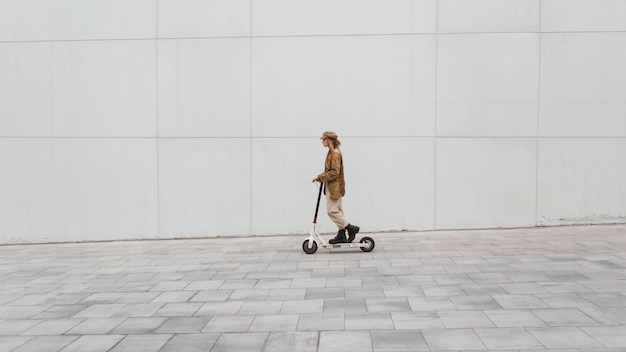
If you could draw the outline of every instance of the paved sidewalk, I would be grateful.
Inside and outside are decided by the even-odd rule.
[[[376,241],[376,249],[368,254],[356,249],[338,251],[320,250],[309,256],[300,249],[305,236],[290,236],[10,246],[0,246],[0,351],[212,351],[288,351],[292,352],[369,351],[626,351],[626,225],[370,234]]]

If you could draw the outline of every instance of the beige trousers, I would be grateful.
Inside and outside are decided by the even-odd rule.
[[[345,220],[344,215],[342,204],[342,198],[335,199],[331,199],[329,191],[326,191],[326,201],[327,213],[329,217],[337,226],[340,230],[345,228],[349,223]]]

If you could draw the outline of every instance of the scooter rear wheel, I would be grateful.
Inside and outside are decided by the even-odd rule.
[[[367,246],[361,247],[359,248],[364,252],[370,252],[374,249],[375,245],[375,241],[370,237],[363,237],[360,241],[360,243],[367,244]]]
[[[312,254],[316,252],[318,247],[316,242],[309,239],[308,239],[303,242],[302,247],[303,251],[308,254]],[[311,240],[311,245],[309,248],[309,243]]]

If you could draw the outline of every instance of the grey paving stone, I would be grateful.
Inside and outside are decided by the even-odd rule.
[[[499,294],[506,294],[507,291],[497,284],[461,284],[459,286],[466,295],[471,296],[479,296]],[[459,294],[454,295],[463,295],[463,293]]]
[[[79,312],[85,309],[87,307],[83,305],[76,305],[71,304],[67,305],[55,305],[44,311],[40,313],[33,316],[34,319],[55,319],[70,318],[74,316]]]
[[[152,302],[171,303],[183,303],[188,301],[197,293],[193,291],[170,291],[168,292],[163,292],[154,298]]]
[[[291,284],[291,280],[289,279],[258,279],[256,283],[255,288],[266,289],[278,289],[289,288]]]
[[[602,348],[603,346],[588,334],[577,327],[546,327],[542,328],[527,328],[527,331],[530,333],[545,346],[548,348],[556,348],[595,349]]]
[[[369,331],[354,331],[350,332],[342,331],[320,331],[320,336],[318,352],[343,352],[347,351],[360,352],[371,352],[373,349],[370,333]]]
[[[191,316],[195,314],[199,310],[203,303],[166,303],[158,311],[154,313],[154,316]]]
[[[626,295],[618,292],[612,293],[580,293],[578,294],[588,301],[599,307],[615,307],[626,308]]]
[[[269,289],[234,289],[227,299],[230,301],[244,301],[248,300],[255,301],[264,301],[269,293]]]
[[[76,340],[60,351],[63,352],[93,352],[108,351],[125,337],[121,335],[82,335]]]
[[[292,352],[296,351],[301,352],[313,352],[317,351],[319,337],[317,332],[272,332],[269,336],[264,351],[269,352]]]
[[[239,314],[278,314],[283,304],[283,301],[269,301],[257,302],[253,301],[251,302],[244,302],[239,310]]]
[[[210,352],[230,352],[234,351],[247,352],[261,352],[265,349],[266,340],[268,339],[269,333],[249,333],[245,334],[239,333],[224,333],[219,338]]]
[[[440,285],[461,284],[475,284],[475,281],[470,278],[467,274],[463,273],[453,273],[451,274],[437,274],[431,275],[435,283]]]
[[[526,350],[541,349],[545,348],[542,344],[523,328],[498,328],[494,329],[474,329],[475,332],[486,347],[490,350]]]
[[[232,294],[234,290],[211,290],[207,291],[199,291],[189,299],[189,302],[222,302],[227,301]]]
[[[472,350],[485,350],[486,348],[472,329],[430,329],[428,330],[423,330],[422,332],[427,343],[430,349],[434,351],[449,351]]]
[[[611,348],[617,348],[626,349],[626,326],[604,326],[600,327],[599,326],[595,327],[581,327],[582,330],[606,347]]]
[[[454,303],[447,297],[409,297],[407,299],[409,304],[413,311],[430,311],[434,312],[444,310],[453,310],[457,309]]]
[[[220,335],[219,333],[207,333],[203,334],[175,334],[158,352],[203,352],[210,351],[218,339]]]
[[[34,338],[33,336],[0,336],[0,351],[11,351],[22,345],[26,343],[30,340]]]
[[[559,282],[573,282],[585,280],[589,280],[589,277],[580,273],[576,271],[544,271],[540,273],[545,276],[552,281]]]
[[[508,293],[515,295],[519,295],[530,294],[535,295],[545,293],[550,293],[545,287],[533,282],[518,282],[516,283],[504,283],[499,285]]]
[[[329,299],[323,300],[323,312],[326,313],[353,312],[367,312],[365,299],[361,298],[351,298],[349,299]]]
[[[426,296],[453,296],[466,295],[466,291],[459,285],[436,285],[434,286],[422,286],[422,290],[423,290]]]
[[[538,282],[537,284],[543,287],[548,291],[552,293],[577,293],[592,292],[592,290],[576,282]]]
[[[506,272],[505,275],[513,282],[547,282],[551,280],[539,273],[531,272],[519,272]]]
[[[421,331],[419,330],[375,330],[371,332],[371,337],[373,345],[374,351],[428,351],[430,350]]]
[[[306,289],[302,288],[288,288],[284,289],[270,289],[270,290],[265,300],[272,301],[280,301],[299,300],[303,300],[306,295]]]
[[[426,296],[420,286],[405,286],[395,285],[393,286],[388,286],[382,287],[384,296],[389,298],[394,297],[413,297]]]
[[[48,292],[47,294],[27,294],[21,297],[11,301],[8,305],[17,306],[29,306],[38,305],[43,303],[49,300],[56,295]]]
[[[124,296],[124,293],[118,293],[96,292],[84,299],[81,303],[86,305],[107,304],[112,304]],[[96,290],[105,290],[102,288],[96,288]]]
[[[394,329],[393,323],[391,316],[389,312],[380,313],[376,312],[371,313],[344,313],[345,321],[345,330],[366,330],[389,329]]]
[[[0,321],[0,336],[21,335],[25,331],[30,329],[39,324],[43,322],[43,320],[31,319],[16,319],[14,320],[10,320]]]
[[[151,302],[161,293],[158,292],[131,292],[125,294],[119,299],[114,303],[123,304],[147,304]]]
[[[26,342],[13,350],[11,352],[42,352],[59,351],[71,343],[79,337],[77,336],[36,336]]]
[[[82,322],[82,319],[48,319],[46,320],[40,321],[40,323],[27,330],[22,333],[24,335],[61,335],[63,334],[77,325]]]
[[[203,304],[195,313],[195,315],[200,316],[225,315],[236,314],[244,303],[243,301],[234,301],[230,302],[208,302]]]
[[[160,326],[165,322],[167,318],[163,317],[132,317],[127,319],[116,327],[112,332],[114,334],[120,334],[124,335],[129,334],[148,334],[152,333]]]
[[[481,311],[441,311],[437,313],[446,328],[477,328],[494,327],[493,322]]]
[[[436,283],[435,279],[430,275],[421,275],[417,274],[415,275],[401,275],[396,277],[400,285],[414,286],[427,285],[431,285]]]
[[[492,296],[495,300],[502,308],[509,309],[530,309],[547,308],[547,306],[536,297],[533,295],[494,295]]]
[[[383,287],[345,287],[345,297],[348,298],[385,298]]]
[[[109,351],[114,352],[150,352],[159,351],[162,346],[172,337],[168,334],[157,334],[155,335],[131,335],[127,336],[114,347]]]
[[[517,327],[541,327],[546,326],[546,323],[530,311],[524,310],[487,310],[483,311],[496,326],[504,328]]]
[[[120,309],[114,312],[110,317],[147,317],[152,316],[163,307],[166,303],[155,302],[157,303],[137,304],[126,304]]]
[[[361,287],[363,286],[361,277],[329,277],[326,281],[326,287],[330,288],[333,287]]]
[[[295,331],[298,323],[299,318],[299,314],[289,314],[287,315],[257,315],[250,327],[249,331],[259,332],[264,331],[270,332],[275,331],[283,332],[281,331]]]
[[[198,317],[182,316],[180,317],[171,317],[167,319],[164,323],[155,330],[155,333],[182,334],[193,334],[201,332],[208,322],[210,318],[202,317]]]
[[[573,308],[560,308],[558,309],[537,309],[531,310],[534,314],[545,322],[548,326],[582,326],[597,325],[598,323],[577,309]]]
[[[72,317],[79,318],[94,318],[109,317],[115,314],[115,313],[126,306],[123,304],[93,304],[76,313]]]
[[[212,317],[211,319],[203,329],[202,332],[247,332],[249,329],[255,317],[254,315],[225,315],[221,316],[217,315]]]
[[[484,295],[480,296],[454,296],[450,298],[458,310],[483,310],[500,309],[503,307],[491,296]]]
[[[438,314],[434,312],[390,312],[395,329],[400,330],[411,329],[415,330],[420,329],[424,329],[445,328]]]
[[[198,281],[193,281],[189,283],[186,287],[184,287],[185,290],[196,291],[201,291],[214,290],[219,288],[223,284],[223,280],[196,280]]]
[[[626,308],[614,307],[609,307],[583,306],[578,309],[593,319],[603,325],[626,325]]]
[[[298,323],[297,330],[302,331],[322,331],[326,330],[335,331],[341,331],[345,329],[344,313],[327,313],[325,314],[300,314],[300,318]]]
[[[43,305],[39,306],[7,306],[3,307],[2,315],[2,319],[11,320],[27,319],[31,319],[38,314],[49,309],[50,309],[51,305]]]
[[[343,287],[336,287],[334,288],[308,288],[306,294],[305,299],[345,299],[345,291]]]
[[[534,295],[549,307],[552,308],[581,308],[586,306],[589,307],[595,307],[595,305],[581,297],[581,296],[575,293],[563,293],[559,294],[551,293],[544,293]]]
[[[98,335],[107,334],[120,324],[124,322],[125,318],[89,318],[84,320],[66,333],[66,334],[79,335]]]
[[[326,287],[326,278],[310,278],[306,277],[308,278],[294,278],[291,283],[290,287],[293,288],[322,288]]]
[[[400,297],[396,297],[392,298],[369,298],[365,299],[368,312],[385,312],[408,311],[406,312],[412,311],[411,307],[408,302],[406,298]]]
[[[285,301],[282,305],[280,312],[282,314],[292,314],[296,313],[299,314],[303,313],[314,314],[319,314],[323,312],[324,308],[324,300],[295,300],[291,301]]]

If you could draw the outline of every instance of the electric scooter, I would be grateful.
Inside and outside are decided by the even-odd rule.
[[[362,237],[358,243],[343,243],[331,244],[327,242],[317,233],[316,228],[317,219],[323,186],[323,183],[320,182],[319,190],[315,213],[309,238],[304,241],[302,245],[303,251],[308,254],[312,254],[317,251],[318,247],[331,249],[334,248],[359,248],[364,252],[371,252],[375,246],[375,241],[370,237]]]

